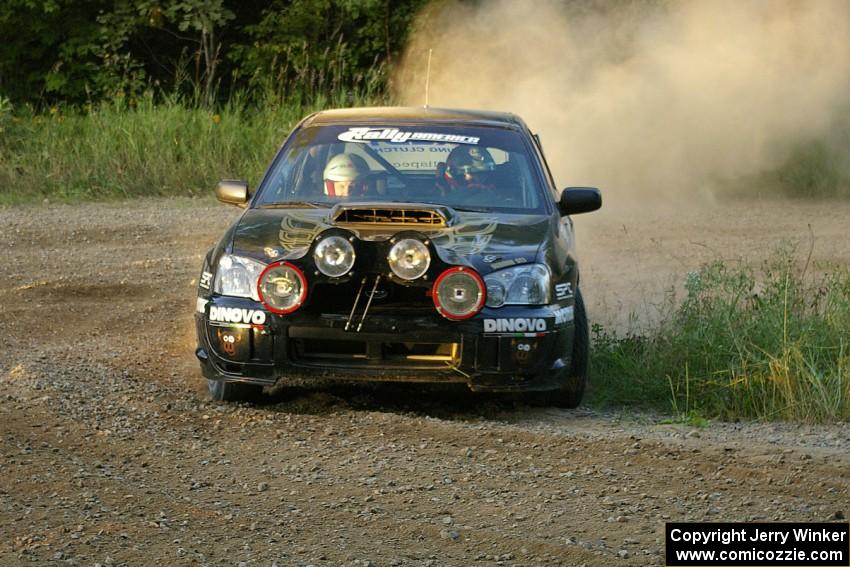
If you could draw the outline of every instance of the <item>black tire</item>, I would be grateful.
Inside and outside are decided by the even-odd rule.
[[[529,401],[535,405],[546,405],[572,409],[578,407],[582,400],[587,382],[589,359],[589,327],[584,302],[579,289],[576,293],[574,314],[575,327],[573,349],[570,367],[565,371],[562,385],[560,389],[543,392],[532,392],[528,397]]]
[[[262,386],[251,384],[235,382],[227,382],[220,380],[208,380],[208,386],[211,398],[215,401],[236,402],[254,402],[258,400],[262,393]]]

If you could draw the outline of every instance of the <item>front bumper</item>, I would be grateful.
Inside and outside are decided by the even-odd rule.
[[[270,385],[280,382],[295,384],[321,380],[444,383],[465,383],[473,391],[523,391],[550,390],[560,387],[564,369],[569,368],[574,330],[571,301],[552,306],[486,308],[472,319],[458,322],[446,320],[435,312],[376,309],[362,321],[357,315],[346,330],[349,316],[340,314],[297,312],[283,317],[267,313],[262,317],[255,315],[263,306],[249,299],[214,296],[206,300],[199,300],[196,321],[198,340],[197,356],[207,379]],[[211,309],[215,309],[216,321],[210,321]]]

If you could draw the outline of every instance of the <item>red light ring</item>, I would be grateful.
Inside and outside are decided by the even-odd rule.
[[[283,315],[291,313],[297,310],[302,305],[306,298],[307,292],[307,282],[303,271],[293,264],[285,261],[278,261],[270,264],[262,271],[257,281],[257,291],[261,304],[269,311],[276,314]],[[270,270],[280,266],[285,266],[293,270],[301,283],[301,292],[297,302],[291,308],[285,309],[279,309],[269,305],[265,300],[262,291],[262,283],[265,276]]]
[[[444,271],[436,278],[432,287],[431,292],[433,302],[437,311],[444,317],[451,320],[463,320],[468,319],[478,314],[486,303],[486,287],[484,281],[477,272],[469,268],[459,266],[455,266]],[[440,303],[439,295],[437,291],[442,281],[451,274],[460,272],[472,276],[479,288],[479,300],[472,311],[467,314],[461,315],[454,315],[445,310]]]

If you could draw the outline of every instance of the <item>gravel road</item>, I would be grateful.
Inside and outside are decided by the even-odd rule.
[[[841,520],[850,512],[850,425],[715,423],[701,429],[663,423],[658,415],[532,408],[460,392],[430,392],[401,386],[374,388],[333,387],[276,391],[260,406],[209,403],[193,354],[192,310],[201,256],[239,211],[204,200],[153,200],[119,204],[49,205],[0,210],[0,397],[0,565],[661,565],[664,521]],[[639,310],[657,300],[651,291],[713,257],[756,257],[782,238],[814,243],[814,261],[848,261],[850,248],[846,227],[848,204],[807,205],[765,202],[710,207],[702,211],[605,212],[579,221],[586,293],[592,319],[616,324],[623,310]]]

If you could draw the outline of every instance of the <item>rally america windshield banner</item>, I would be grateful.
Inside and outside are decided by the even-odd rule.
[[[440,133],[403,131],[396,128],[383,128],[353,127],[338,135],[338,139],[345,142],[366,143],[373,141],[385,141],[393,143],[405,143],[410,141],[451,143],[475,145],[481,141],[479,137]]]

